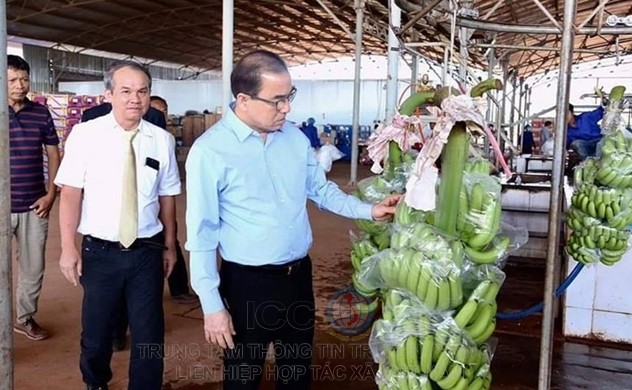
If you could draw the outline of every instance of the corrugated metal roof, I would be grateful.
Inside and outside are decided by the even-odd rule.
[[[186,0],[56,0],[41,1],[6,0],[8,34],[57,43],[177,63],[202,69],[217,70],[221,68],[222,24],[222,1]],[[329,8],[351,32],[355,30],[354,0],[257,0],[235,0],[235,24],[234,45],[236,58],[249,51],[258,48],[271,50],[283,56],[289,64],[300,64],[353,55],[355,44],[325,8]],[[499,58],[507,60],[509,66],[525,77],[558,66],[561,34],[534,34],[496,33],[479,29],[471,32],[468,64],[485,68],[487,60],[484,55],[491,43],[501,45],[495,49]],[[460,0],[459,8],[472,8],[480,14],[475,20],[514,25],[528,25],[536,27],[556,27],[563,11],[563,0],[468,0]],[[413,32],[418,37],[413,41],[430,42],[450,42],[450,16],[453,11],[448,0],[397,0],[403,10],[402,27],[421,9],[436,3],[431,11],[400,36],[402,42],[410,42]],[[594,35],[576,35],[574,61],[580,61],[628,53],[632,50],[632,35],[617,36],[600,34],[598,28]],[[388,24],[388,0],[369,0],[365,2],[364,53],[386,54],[386,28]],[[585,26],[602,26],[608,15],[625,16],[632,13],[632,3],[628,0],[579,0],[575,27],[594,14]],[[443,62],[443,48],[433,47],[423,49],[422,54],[439,62]],[[604,3],[603,12],[592,12],[600,3]],[[541,47],[537,49],[521,50],[528,47]],[[455,48],[459,47],[457,38]]]

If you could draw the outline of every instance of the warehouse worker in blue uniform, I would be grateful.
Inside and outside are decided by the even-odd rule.
[[[333,183],[326,180],[325,174],[318,164],[308,140],[295,125],[285,120],[296,92],[286,65],[279,56],[267,51],[254,51],[238,61],[231,74],[231,89],[236,100],[218,123],[196,140],[186,161],[187,183],[187,248],[190,252],[190,265],[192,286],[200,298],[204,315],[204,336],[207,341],[226,349],[224,360],[224,390],[257,389],[262,377],[267,348],[270,343],[275,344],[276,373],[293,372],[289,379],[277,375],[277,389],[309,390],[312,376],[311,367],[315,315],[312,281],[312,265],[308,252],[312,243],[312,231],[309,223],[306,202],[311,199],[319,208],[350,218],[383,220],[392,217],[399,195],[394,195],[375,205],[364,202],[343,192]],[[217,251],[221,256],[222,262],[219,270],[216,258]]]
[[[315,118],[309,117],[306,125],[302,127],[301,131],[302,130],[309,140],[312,148],[316,149],[320,148],[320,140],[317,129],[315,125]]]
[[[601,129],[598,123],[603,117],[604,113],[604,107],[600,106],[595,110],[577,115],[574,114],[574,106],[569,103],[569,110],[567,116],[567,136],[566,147],[573,150],[580,156],[582,160],[588,157],[595,156],[598,142],[602,139]]]

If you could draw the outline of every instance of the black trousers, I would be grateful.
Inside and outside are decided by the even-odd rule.
[[[243,266],[224,260],[220,271],[220,292],[231,315],[236,334],[234,337],[235,349],[225,351],[224,360],[224,390],[256,390],[263,377],[276,379],[276,390],[310,390],[312,374],[310,367],[312,360],[312,348],[314,332],[314,300],[312,284],[312,267],[310,258],[306,256],[290,269],[264,269]],[[264,372],[265,357],[269,343],[274,343],[276,367],[272,370]]]
[[[167,279],[171,297],[190,293],[188,282],[188,275],[184,254],[178,241],[176,241],[176,250],[177,258],[172,273]],[[128,322],[127,311],[125,307],[125,302],[122,302],[122,308],[117,317],[116,326],[113,333],[113,337],[116,339],[124,339],[127,332]]]
[[[122,251],[113,245],[84,239],[82,249],[82,275],[80,279],[84,292],[82,311],[82,325],[80,367],[84,382],[89,385],[104,386],[112,379],[110,364],[112,353],[112,336],[115,325],[115,315],[121,311],[121,302],[125,302],[131,333],[131,341],[128,390],[160,390],[162,385],[164,345],[164,316],[162,302],[164,283],[164,273],[162,255],[163,250],[154,246],[141,246],[131,251]]]

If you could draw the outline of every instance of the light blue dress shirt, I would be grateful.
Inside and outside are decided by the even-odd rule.
[[[312,244],[312,235],[306,205],[307,198],[313,200],[320,208],[349,218],[371,219],[371,205],[345,193],[335,184],[327,180],[315,157],[309,141],[297,127],[287,122],[276,132],[268,133],[265,143],[259,134],[239,119],[230,109],[223,119],[197,139],[191,149],[186,163],[187,205],[186,216],[187,238],[186,249],[190,251],[191,285],[199,296],[204,314],[215,313],[224,307],[218,290],[219,280],[216,258],[217,248],[224,260],[247,265],[283,264],[305,257]]]

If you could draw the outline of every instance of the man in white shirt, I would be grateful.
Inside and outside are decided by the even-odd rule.
[[[75,126],[66,143],[65,156],[55,181],[61,188],[60,205],[61,253],[60,268],[67,280],[75,286],[80,282],[84,290],[83,302],[80,368],[88,389],[107,389],[112,373],[110,366],[114,317],[123,299],[127,306],[132,342],[130,354],[129,389],[161,390],[163,369],[164,317],[162,302],[164,277],[169,275],[175,262],[175,195],[180,194],[180,181],[175,158],[175,140],[170,134],[142,119],[149,106],[151,76],[142,65],[129,61],[120,61],[111,65],[105,75],[105,96],[112,104],[112,113]],[[76,232],[83,234],[81,254],[75,244]]]

